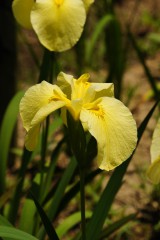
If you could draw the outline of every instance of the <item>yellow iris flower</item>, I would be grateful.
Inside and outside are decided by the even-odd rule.
[[[150,152],[151,154],[151,164],[147,172],[148,178],[155,184],[156,184],[160,183],[160,117],[157,123],[156,127],[153,134],[151,146]]]
[[[32,0],[14,0],[12,5],[13,13],[18,23],[19,23],[24,27],[29,28],[33,28],[37,35],[41,43],[48,49],[52,51],[56,51],[60,52],[69,49],[74,46],[81,36],[86,19],[86,12],[93,1],[94,0],[35,0],[37,1]]]
[[[20,103],[20,113],[24,127],[27,132],[25,140],[26,148],[31,151],[36,147],[41,122],[50,114],[56,110],[61,108],[63,122],[66,123],[66,109],[70,112],[75,120],[80,120],[85,131],[89,131],[92,136],[97,140],[98,152],[97,159],[99,168],[107,170],[110,170],[119,165],[129,157],[135,148],[137,140],[137,135],[136,124],[130,111],[122,102],[114,98],[114,87],[112,83],[94,83],[88,82],[89,78],[89,74],[83,74],[80,78],[76,79],[72,76],[61,72],[58,76],[57,81],[57,85],[53,85],[45,81],[44,81],[29,88],[26,92]]]

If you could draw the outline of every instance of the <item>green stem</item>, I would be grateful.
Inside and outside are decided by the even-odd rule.
[[[81,168],[79,169],[80,173],[80,194],[81,210],[81,223],[82,235],[82,239],[85,240],[86,240],[86,228],[85,213],[85,172],[84,168],[79,167]]]
[[[43,129],[42,139],[41,154],[40,173],[41,171],[40,184],[39,200],[41,202],[43,199],[43,195],[44,183],[43,185],[44,181],[44,169],[45,161],[47,146],[48,129],[49,127],[49,117],[47,117],[46,122],[46,124]]]

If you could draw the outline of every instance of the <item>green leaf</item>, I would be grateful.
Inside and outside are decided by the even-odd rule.
[[[106,41],[105,40],[106,46],[109,71],[106,82],[113,82],[115,86],[115,97],[119,99],[121,95],[122,85],[123,84],[122,79],[125,67],[126,61],[126,51],[124,51],[123,41],[121,27],[119,22],[114,15],[112,16],[114,16],[112,21],[109,23],[107,28],[105,32],[106,33],[105,37]]]
[[[0,226],[8,226],[12,227],[12,225],[4,216],[0,215]],[[13,240],[10,238],[5,237],[5,238],[2,239],[4,240]]]
[[[19,205],[21,199],[23,186],[24,181],[25,177],[25,174],[27,167],[32,155],[32,152],[29,151],[25,148],[24,147],[22,158],[21,165],[20,169],[18,173],[18,183],[14,192],[12,200],[10,206],[8,215],[8,219],[9,219],[11,223],[15,223],[16,222],[17,216]]]
[[[78,212],[74,213],[70,215],[62,221],[62,222],[56,229],[57,235],[58,233],[59,238],[63,237],[67,232],[77,224],[81,222],[81,212]],[[85,212],[86,218],[86,219],[91,217],[92,213],[93,212],[87,211]]]
[[[19,111],[19,103],[24,93],[23,91],[20,91],[13,97],[8,106],[4,115],[0,131],[0,194],[4,192],[5,188],[5,184],[6,170],[8,157],[9,149],[13,133],[17,119],[17,118]]]
[[[96,206],[93,213],[92,217],[87,226],[86,232],[87,240],[92,240],[92,239],[96,240],[98,239],[105,220],[114,200],[116,195],[120,188],[122,184],[122,180],[124,175],[125,175],[127,168],[134,154],[134,151],[133,153],[129,159],[124,162],[120,166],[115,169],[110,178],[101,196],[99,201]],[[158,101],[152,108],[143,121],[138,129],[138,144],[148,123],[158,103]]]
[[[95,28],[95,29],[87,45],[86,52],[86,61],[89,62],[90,62],[90,61],[92,57],[93,52],[94,54],[94,48],[98,39],[103,31],[104,31],[105,27],[113,20],[113,16],[110,14],[106,14],[108,15],[103,16],[96,25]]]
[[[31,234],[33,230],[35,219],[36,208],[34,203],[33,200],[29,199],[25,199],[21,212],[21,214],[19,224],[19,229]]]
[[[0,226],[0,237],[6,237],[11,239],[20,240],[38,240],[37,238],[27,233],[20,230],[16,229],[12,227],[4,226]]]
[[[33,194],[31,192],[31,195],[34,201],[37,208],[38,212],[40,216],[46,231],[47,235],[48,235],[50,240],[54,239],[55,240],[59,240],[59,239],[55,230],[53,227],[52,222],[51,222],[41,206]]]
[[[12,225],[4,216],[0,215],[0,225],[8,226],[12,226]]]

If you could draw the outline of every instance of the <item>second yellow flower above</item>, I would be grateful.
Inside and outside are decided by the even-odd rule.
[[[29,28],[33,28],[37,35],[41,43],[48,49],[52,51],[56,51],[61,52],[69,49],[75,45],[81,36],[86,19],[86,12],[93,0],[41,0],[14,0],[12,5],[13,13],[17,21],[24,27]]]

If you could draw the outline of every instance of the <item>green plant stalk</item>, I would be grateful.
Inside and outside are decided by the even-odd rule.
[[[86,240],[86,227],[85,212],[85,169],[82,167],[79,168],[80,176],[80,195],[81,211],[81,223],[82,235],[82,239],[85,240]]]
[[[40,186],[39,197],[40,203],[43,199],[43,195],[44,183],[44,169],[45,161],[47,146],[48,131],[49,125],[49,117],[47,117],[46,122],[46,124],[43,129],[42,139],[41,154],[40,173],[41,171],[40,182]]]

